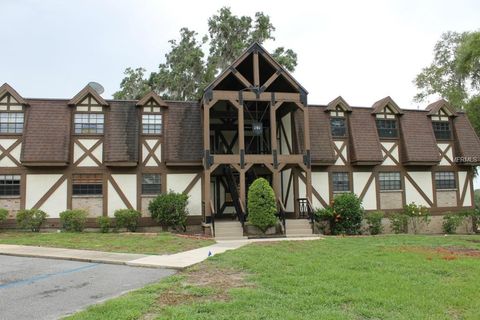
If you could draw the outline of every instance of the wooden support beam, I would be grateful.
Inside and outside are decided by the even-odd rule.
[[[245,176],[246,170],[242,169],[239,172],[240,188],[239,192],[240,196],[240,200],[245,206],[246,202],[246,181]]]
[[[212,93],[213,97],[212,101],[219,100],[233,100],[237,101],[239,96],[238,91],[234,91],[214,90]],[[270,92],[264,92],[260,93],[258,97],[255,92],[244,91],[242,94],[244,100],[249,101],[247,100],[256,101],[254,100],[261,101],[271,101],[272,96]],[[296,102],[301,103],[300,94],[296,93],[291,93],[275,92],[275,101],[283,101]]]
[[[238,108],[238,133],[239,151],[241,154],[242,150],[245,150],[245,145],[244,120],[244,114],[243,105],[238,103],[237,102]]]
[[[278,77],[278,76],[282,73],[278,71],[276,72],[261,86],[265,89],[267,89]]]
[[[241,73],[236,70],[233,72],[234,76],[247,88],[252,88],[253,86]]]
[[[258,53],[256,50],[253,55],[253,67],[254,81],[254,85],[255,87],[259,87],[260,86],[260,82],[259,75],[260,74],[259,69],[259,60]]]
[[[309,150],[310,150],[310,140],[309,121],[309,112],[308,107],[306,107],[303,109],[304,117],[304,151]]]
[[[272,152],[277,150],[277,139],[276,135],[277,131],[277,128],[276,123],[277,125],[276,116],[276,110],[275,105],[270,105],[270,122],[271,142],[271,148]]]
[[[204,212],[206,217],[211,216],[211,212],[209,203],[210,201],[211,196],[210,175],[211,171],[209,170],[204,170],[203,179],[203,189],[204,195],[203,193]]]
[[[203,107],[203,135],[203,142],[204,150],[206,150],[210,151],[210,127],[209,110],[211,105],[210,103],[206,103]],[[207,167],[207,163],[208,159],[204,159],[204,166]]]

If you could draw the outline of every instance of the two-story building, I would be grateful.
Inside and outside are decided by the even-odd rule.
[[[473,166],[480,164],[480,141],[464,113],[456,110],[445,100],[436,101],[424,110],[401,109],[390,96],[380,100],[369,107],[352,107],[340,96],[326,105],[308,105],[307,91],[258,44],[254,44],[207,87],[201,100],[191,102],[165,101],[152,91],[139,101],[103,99],[92,87],[87,86],[71,99],[24,98],[6,83],[0,87],[0,207],[9,209],[11,226],[19,209],[39,208],[49,213],[48,225],[57,226],[59,214],[62,210],[80,208],[88,210],[93,225],[97,216],[112,216],[116,209],[133,208],[143,212],[142,225],[152,225],[147,204],[156,194],[170,190],[189,194],[189,223],[193,225],[210,222],[213,213],[217,221],[223,217],[243,219],[246,209],[248,185],[257,177],[265,177],[272,185],[280,207],[284,207],[289,219],[302,218],[305,202],[316,208],[325,207],[338,193],[353,192],[360,197],[366,210],[399,211],[406,204],[412,202],[427,206],[433,215],[473,208]]]

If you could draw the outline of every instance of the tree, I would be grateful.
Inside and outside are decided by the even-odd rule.
[[[165,62],[160,64],[157,72],[152,72],[147,80],[144,74],[145,69],[141,68],[133,69],[128,67],[125,72],[126,77],[122,80],[119,91],[114,94],[114,98],[123,99],[140,99],[148,90],[153,90],[164,98],[174,100],[196,100],[202,97],[204,87],[213,81],[216,75],[227,67],[250,45],[255,42],[262,43],[268,40],[276,40],[273,36],[275,28],[271,22],[270,17],[262,12],[257,12],[254,17],[233,15],[229,7],[222,7],[218,12],[208,19],[208,34],[200,38],[197,32],[183,27],[180,31],[180,40],[169,40],[171,46],[170,52],[165,55]],[[279,47],[272,54],[275,59],[288,70],[293,72],[297,64],[297,55],[293,50]]]
[[[476,130],[480,135],[480,32],[448,32],[444,33],[434,47],[434,58],[431,64],[423,69],[421,73],[416,76],[414,82],[419,90],[414,100],[418,102],[422,102],[432,95],[439,95],[445,98],[455,107],[466,110],[468,117]]]
[[[147,93],[151,90],[148,84],[146,79],[144,79],[144,74],[146,70],[143,68],[131,69],[133,68],[127,68],[124,73],[126,76],[121,82],[120,86],[121,90],[113,94],[114,99],[140,99]]]

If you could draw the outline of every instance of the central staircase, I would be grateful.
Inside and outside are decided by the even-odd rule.
[[[233,240],[248,239],[243,234],[243,229],[241,223],[235,220],[233,221],[215,221],[215,240]]]
[[[286,219],[286,234],[287,238],[290,237],[309,237],[313,236],[312,227],[311,223],[306,219]]]

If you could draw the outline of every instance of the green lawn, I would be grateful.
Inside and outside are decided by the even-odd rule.
[[[374,237],[329,237],[324,240],[297,242],[257,243],[210,258],[203,263],[158,283],[90,308],[71,317],[70,319],[479,319],[480,309],[480,236],[421,236],[399,235]]]
[[[153,254],[163,254],[179,252],[213,244],[214,240],[197,239],[182,237],[166,232],[156,234],[108,233],[89,233],[85,232],[81,233],[43,233],[21,232],[0,232],[0,244],[7,244],[27,245],[64,248],[94,250],[110,252],[132,253]]]

